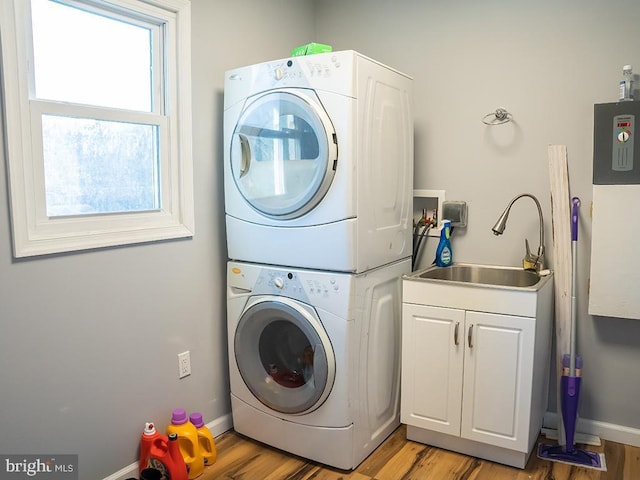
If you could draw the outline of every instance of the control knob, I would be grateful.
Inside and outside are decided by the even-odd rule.
[[[621,131],[618,135],[618,141],[624,143],[628,141],[630,137],[630,135],[628,131]]]

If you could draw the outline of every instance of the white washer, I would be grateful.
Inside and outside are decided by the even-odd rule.
[[[351,50],[271,61],[226,72],[224,100],[224,176],[228,258],[243,261],[336,271],[360,272],[411,256],[413,158],[412,78]]]
[[[410,260],[406,259],[359,275],[277,267],[230,261],[228,265],[228,333],[231,395],[234,427],[237,432],[285,451],[341,469],[353,469],[377,447],[399,424],[399,393],[401,318],[401,276],[410,272]]]

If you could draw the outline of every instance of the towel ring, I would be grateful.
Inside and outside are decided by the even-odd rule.
[[[505,109],[500,107],[493,112],[488,114],[483,117],[482,122],[488,125],[498,125],[503,124],[509,122],[512,118],[512,114]]]

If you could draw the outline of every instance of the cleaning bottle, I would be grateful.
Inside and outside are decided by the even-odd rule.
[[[149,422],[146,424],[141,437],[139,469],[140,476],[145,469],[153,469],[158,470],[161,474],[163,479],[180,480],[187,480],[187,468],[178,448],[176,439],[173,441],[168,437],[157,432],[153,423]]]
[[[177,433],[171,433],[168,437],[168,451],[173,463],[173,465],[170,471],[169,480],[188,480],[188,472],[186,464],[180,450]]]
[[[453,262],[453,258],[450,241],[451,223],[449,220],[443,220],[443,223],[441,231],[440,240],[436,250],[436,257],[435,262],[438,267],[449,267]]]
[[[204,472],[204,460],[199,447],[198,436],[196,427],[190,422],[184,409],[173,409],[171,423],[167,428],[167,436],[173,433],[177,434],[179,449],[188,471],[188,479],[192,479],[197,477]]]
[[[633,101],[633,80],[632,65],[623,65],[623,76],[620,82],[619,101]]]
[[[162,460],[168,455],[168,449],[167,445],[168,441],[167,437],[157,432],[153,423],[147,421],[141,437],[140,449],[139,470],[140,472],[149,467],[158,469],[160,466],[164,472],[164,469],[162,464]]]
[[[204,423],[202,416],[200,412],[193,412],[189,417],[190,422],[196,427],[197,431],[200,450],[204,461],[205,467],[215,463],[217,455],[215,444],[213,437],[209,429]]]

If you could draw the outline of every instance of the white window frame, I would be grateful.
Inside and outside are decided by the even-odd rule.
[[[41,113],[74,114],[108,120],[109,109],[90,107],[36,99],[30,73],[32,62],[30,0],[1,0],[0,5],[0,38],[2,58],[5,151],[8,168],[14,257],[23,257],[186,237],[192,237],[194,230],[191,88],[190,0],[82,0],[94,6],[113,9],[120,12],[133,11],[142,18],[151,19],[160,26],[159,34],[164,35],[164,52],[165,80],[163,96],[164,107],[161,114],[131,112],[130,121],[159,125],[161,153],[161,209],[151,211],[47,217],[44,183],[44,165],[42,157]]]

